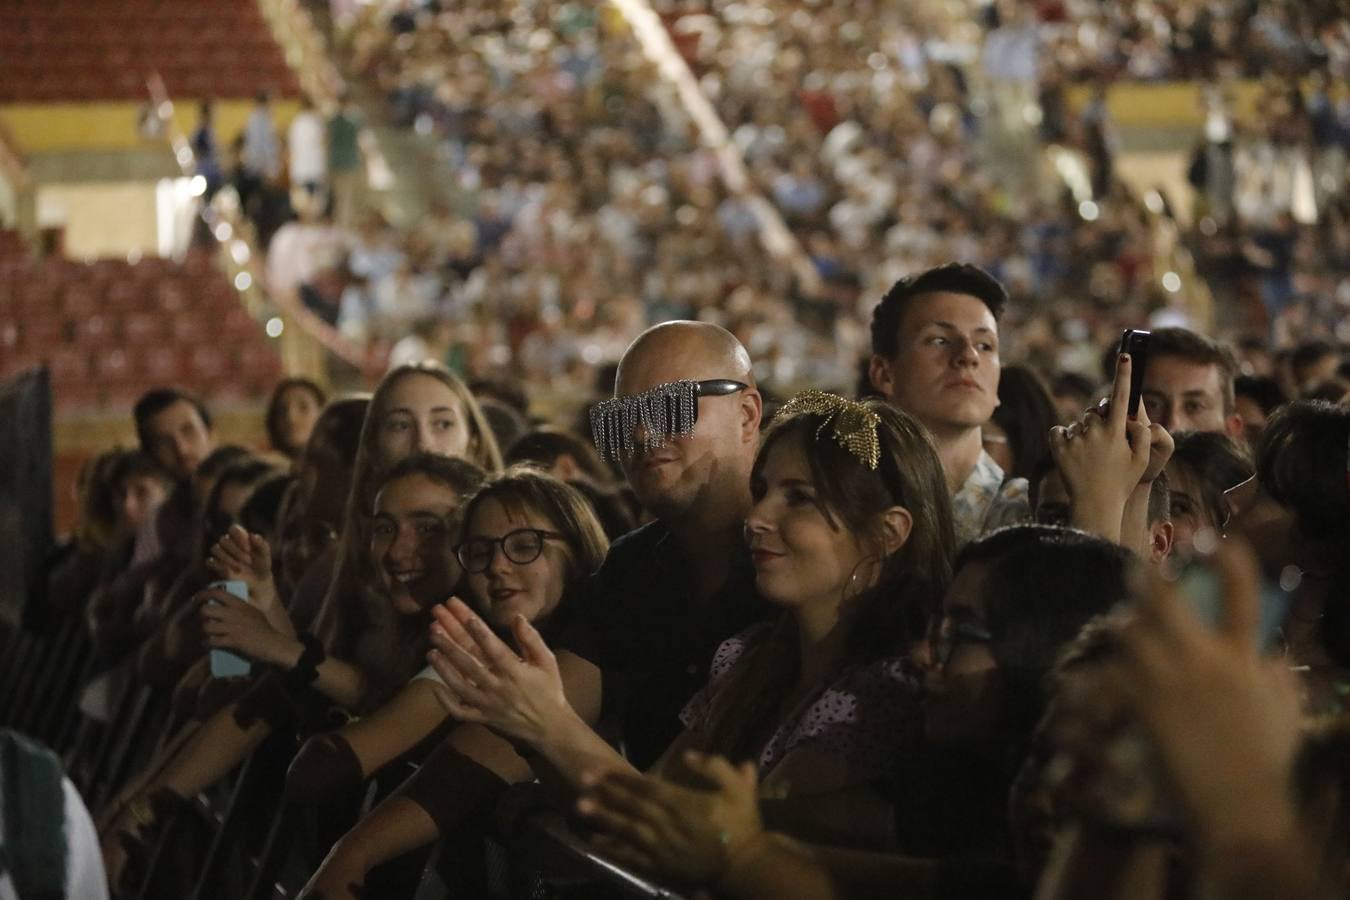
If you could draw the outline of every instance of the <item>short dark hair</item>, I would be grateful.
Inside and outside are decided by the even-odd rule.
[[[1198,484],[1199,500],[1203,508],[1200,512],[1208,524],[1217,529],[1223,526],[1226,514],[1226,491],[1251,477],[1254,472],[1253,462],[1242,446],[1225,434],[1214,432],[1186,432],[1174,436],[1175,448],[1168,466],[1183,465]]]
[[[952,262],[901,278],[892,286],[873,310],[871,325],[871,342],[873,354],[886,358],[893,358],[898,350],[898,329],[904,314],[915,297],[927,294],[943,292],[967,295],[977,298],[987,306],[996,321],[1000,318],[1008,299],[1007,291],[1000,282],[983,269],[972,264]]]
[[[1159,472],[1156,478],[1151,482],[1147,506],[1147,524],[1150,528],[1158,523],[1171,521],[1170,494],[1170,482],[1165,472]]]
[[[1235,397],[1245,397],[1250,399],[1260,407],[1263,413],[1268,415],[1288,400],[1277,380],[1268,376],[1240,375],[1234,379],[1234,387]]]
[[[1323,340],[1309,340],[1301,343],[1294,347],[1290,356],[1290,364],[1296,381],[1301,385],[1306,379],[1306,371],[1328,356],[1340,356],[1340,351],[1332,344]]]
[[[149,420],[177,402],[184,401],[193,405],[207,430],[212,429],[212,420],[209,412],[203,402],[196,396],[175,388],[162,387],[149,390],[138,399],[133,409],[133,415],[139,444],[142,450],[148,453],[151,451],[148,430]]]
[[[1232,414],[1235,405],[1234,380],[1239,370],[1234,354],[1225,346],[1207,337],[1187,329],[1174,327],[1152,330],[1148,352],[1151,359],[1166,356],[1179,357],[1195,364],[1217,366],[1220,370],[1222,399],[1225,414]]]
[[[1059,424],[1059,414],[1043,381],[1037,373],[1026,366],[1015,365],[1002,368],[998,390],[999,405],[994,410],[992,421],[1006,433],[1013,460],[1008,476],[1029,479],[1051,455],[1048,435],[1051,428]]]
[[[514,441],[504,454],[504,464],[528,463],[546,467],[552,466],[562,455],[570,455],[588,477],[600,484],[608,484],[614,480],[612,472],[600,457],[593,445],[568,430],[551,426],[542,426],[524,434]]]

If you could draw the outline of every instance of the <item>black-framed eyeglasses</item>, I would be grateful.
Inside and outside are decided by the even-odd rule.
[[[935,654],[937,662],[944,666],[949,663],[957,648],[963,644],[990,644],[993,639],[992,634],[986,627],[969,622],[958,622],[941,628],[936,640]]]
[[[507,560],[520,566],[533,562],[541,556],[546,539],[562,540],[565,536],[559,533],[542,529],[522,528],[511,531],[499,538],[475,537],[462,542],[455,549],[456,555],[465,571],[472,574],[481,574],[490,567],[499,546]]]

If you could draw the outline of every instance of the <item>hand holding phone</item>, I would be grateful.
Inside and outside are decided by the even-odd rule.
[[[1149,344],[1152,332],[1135,329],[1125,329],[1122,335],[1119,348],[1119,354],[1130,354],[1132,367],[1130,388],[1127,411],[1129,418],[1133,419],[1137,417],[1142,393],[1142,388],[1147,367]]]
[[[212,676],[218,678],[240,677],[249,675],[251,671],[251,661],[231,651],[213,648],[210,652],[210,667]],[[224,580],[214,582],[207,586],[211,589],[222,590],[245,602],[249,602],[249,593],[247,584],[240,580]],[[211,600],[212,604],[220,601]]]

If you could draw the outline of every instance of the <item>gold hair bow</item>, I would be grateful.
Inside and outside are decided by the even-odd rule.
[[[797,394],[779,409],[780,416],[803,413],[824,416],[823,420],[816,430],[817,439],[827,426],[831,426],[833,437],[841,446],[872,470],[879,468],[880,444],[878,433],[880,418],[877,413],[858,402],[818,390],[807,390]]]

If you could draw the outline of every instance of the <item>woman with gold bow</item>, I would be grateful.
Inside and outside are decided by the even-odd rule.
[[[786,403],[763,439],[752,474],[753,508],[744,525],[760,595],[783,610],[780,616],[724,642],[715,657],[707,686],[690,701],[681,717],[687,728],[657,763],[654,771],[680,781],[686,750],[714,753],[754,767],[761,781],[761,806],[767,825],[798,837],[849,846],[884,846],[892,832],[893,813],[881,786],[922,733],[919,705],[922,678],[910,652],[924,643],[925,629],[946,588],[955,543],[950,502],[939,459],[927,431],[907,415],[879,402],[860,403],[810,390]],[[526,637],[527,658],[506,658],[487,632],[470,621],[453,630],[462,649],[441,656],[434,664],[448,682],[444,701],[457,717],[494,726],[509,719],[510,694],[495,689],[506,682],[532,683],[531,694],[562,694],[548,649]],[[633,771],[628,763],[611,751],[602,768]]]

